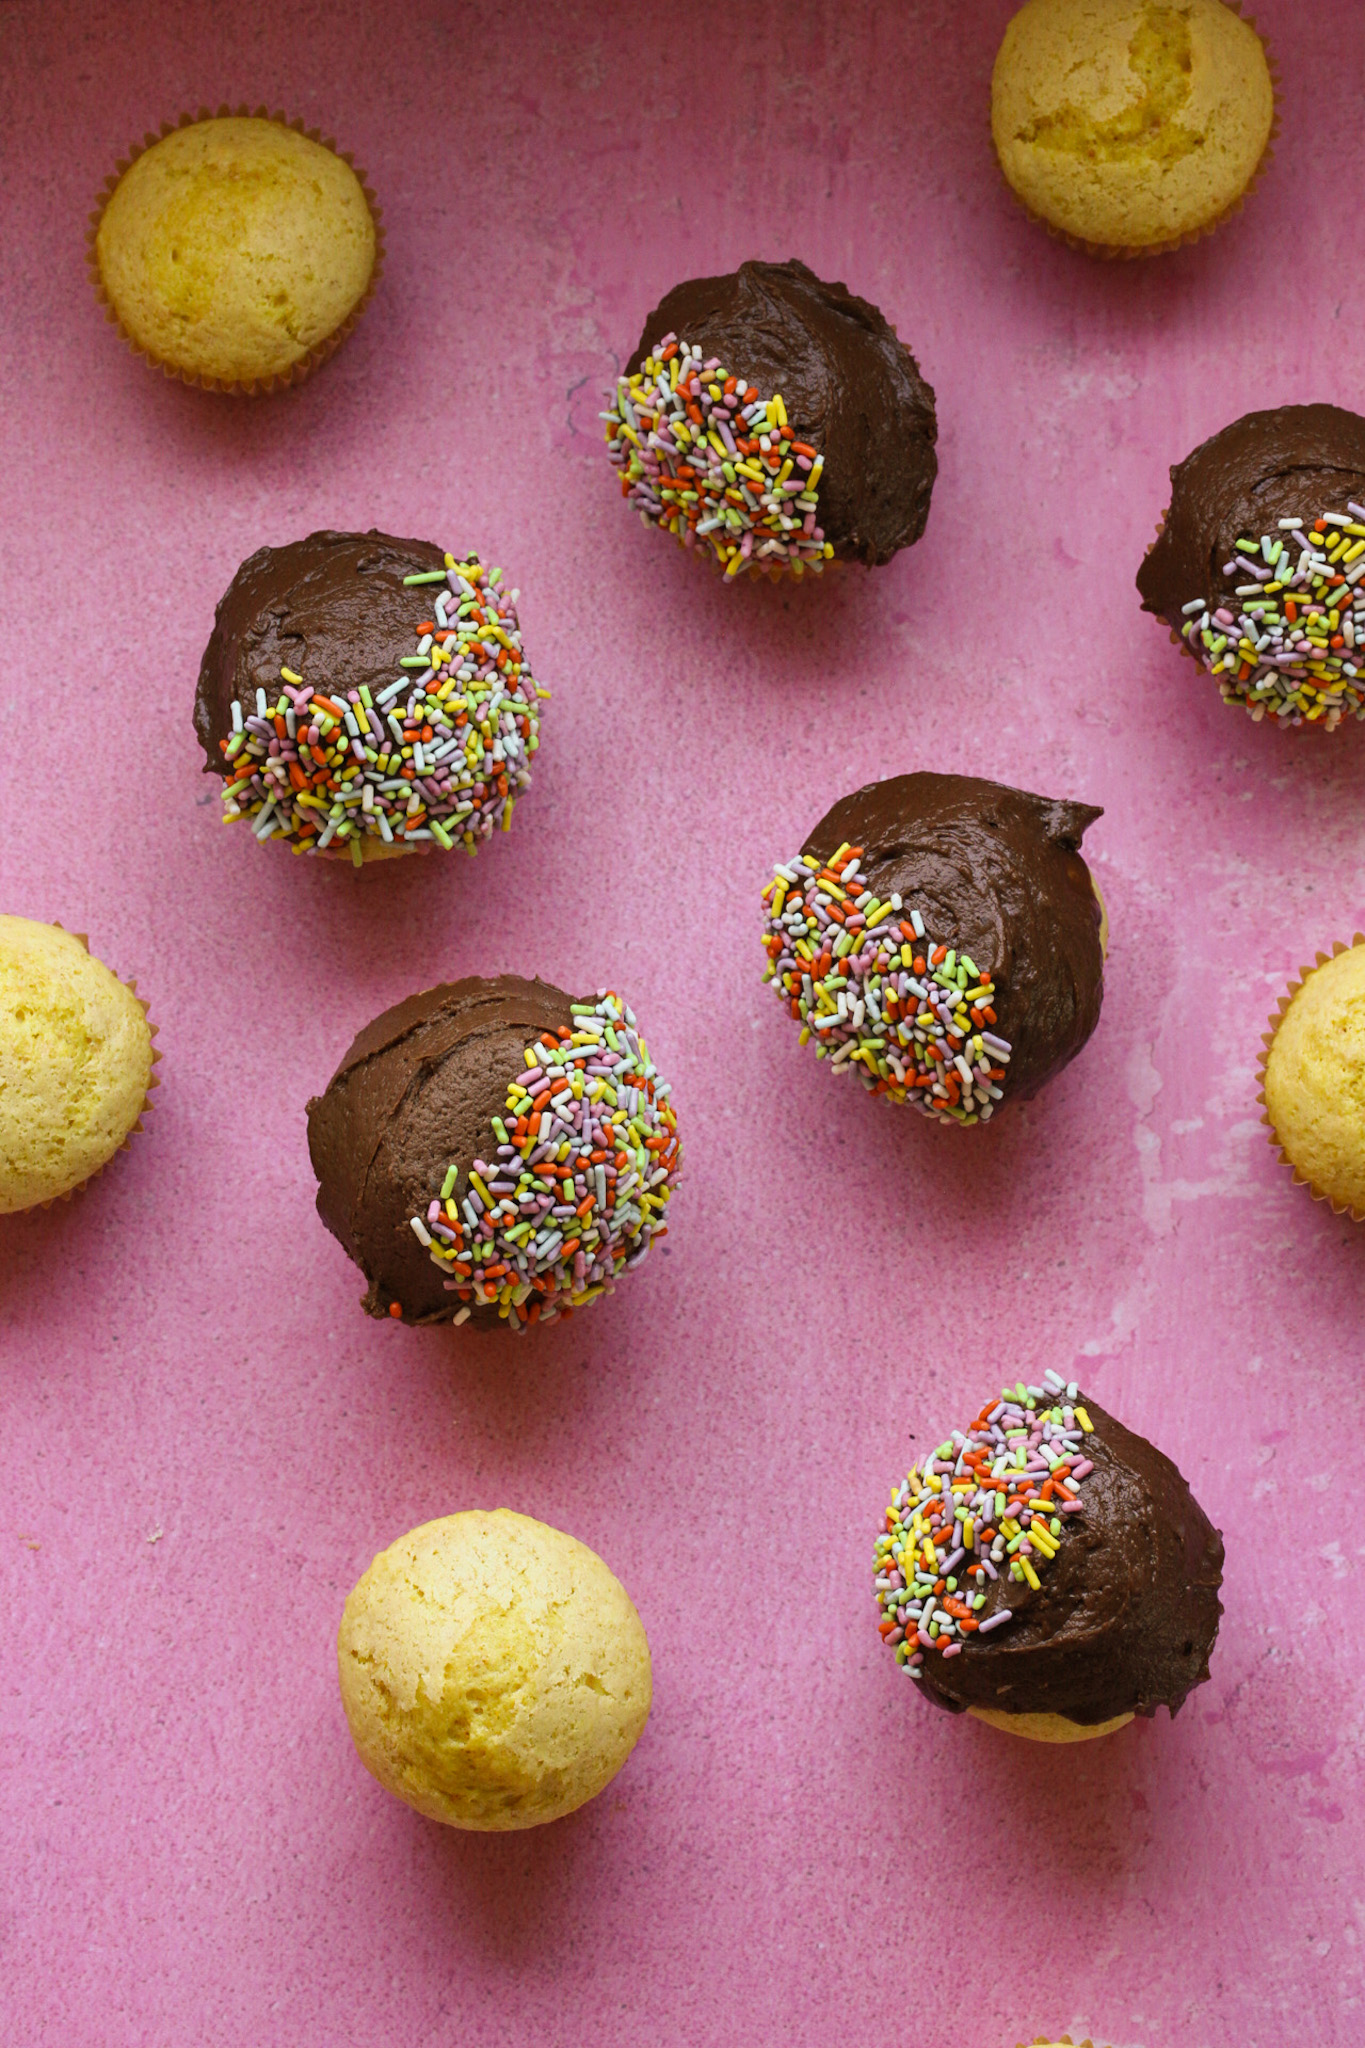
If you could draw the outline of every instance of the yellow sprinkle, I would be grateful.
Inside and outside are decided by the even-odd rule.
[[[1020,1557],[1019,1561],[1028,1582],[1034,1590],[1040,1590],[1040,1583],[1028,1559]]]
[[[975,1534],[975,1527],[973,1519],[969,1516],[964,1520],[962,1534],[963,1546],[969,1550],[974,1548]]]
[[[1076,1417],[1080,1422],[1085,1433],[1093,1433],[1094,1426],[1086,1411],[1083,1407],[1077,1406],[1074,1411]]]
[[[881,923],[892,914],[892,906],[888,901],[867,919],[866,929],[871,930]]]
[[[779,426],[787,426],[788,420],[785,406],[781,395],[775,394],[769,409]]]
[[[280,674],[282,679],[296,686],[302,686],[302,677],[287,667],[281,667]]]

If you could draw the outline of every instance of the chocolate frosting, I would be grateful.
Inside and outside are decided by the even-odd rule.
[[[571,1026],[571,997],[549,983],[505,975],[493,979],[469,978],[415,994],[380,1015],[358,1034],[322,1095],[308,1102],[309,1149],[318,1184],[317,1213],[370,1283],[361,1304],[370,1315],[387,1316],[398,1301],[405,1323],[449,1321],[462,1305],[410,1227],[413,1215],[424,1215],[452,1163],[459,1167],[462,1188],[473,1161],[495,1143],[490,1120],[505,1109],[508,1085],[524,1067],[523,1051],[536,1034]],[[477,1328],[504,1328],[495,1306],[475,1305],[470,1321]]]
[[[1098,1023],[1103,991],[1100,909],[1080,847],[1084,833],[1103,813],[1083,803],[1047,799],[978,778],[917,772],[866,786],[838,802],[810,835],[802,851],[827,862],[844,843],[864,848],[862,870],[878,898],[900,893],[907,911],[918,910],[932,940],[964,952],[997,981],[995,1031],[1013,1047],[1001,1107],[1029,1097],[1078,1053]]]
[[[1365,418],[1332,405],[1317,404],[1250,413],[1214,435],[1171,471],[1172,496],[1161,534],[1139,569],[1137,583],[1144,609],[1162,618],[1179,632],[1184,605],[1222,593],[1245,578],[1223,575],[1239,541],[1276,533],[1279,519],[1295,517],[1311,522],[1330,510],[1343,511],[1348,501],[1365,502]]]
[[[1173,1716],[1193,1688],[1207,1679],[1221,1614],[1222,1542],[1171,1459],[1086,1399],[1095,1434],[1085,1438],[1085,1452],[1096,1468],[1078,1487],[1084,1512],[1070,1518],[1056,1555],[1039,1574],[1039,1591],[1006,1578],[986,1583],[981,1620],[1007,1606],[1015,1618],[985,1638],[972,1637],[952,1660],[927,1652],[920,1687],[935,1703],[957,1713],[974,1706],[1021,1714],[1054,1713],[1087,1727],[1130,1713],[1149,1717],[1164,1703]]]
[[[817,518],[836,555],[878,566],[924,532],[937,469],[935,400],[912,355],[877,308],[794,260],[779,264],[746,261],[736,273],[681,282],[650,315],[626,373],[632,375],[663,336],[673,332],[755,386],[764,399],[780,393],[797,436],[825,455]]]
[[[219,743],[232,733],[231,706],[235,700],[247,716],[256,713],[256,688],[264,688],[272,704],[278,699],[282,666],[334,690],[384,687],[396,679],[398,658],[416,651],[416,624],[430,617],[431,586],[404,587],[403,577],[418,571],[444,568],[445,550],[429,542],[396,538],[373,530],[364,534],[320,531],[280,548],[262,547],[241,565],[217,607],[214,627],[201,663],[194,710],[195,729],[206,756],[206,772],[227,772]]]

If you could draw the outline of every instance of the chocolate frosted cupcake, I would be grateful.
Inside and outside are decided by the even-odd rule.
[[[937,468],[935,399],[910,352],[877,308],[794,260],[781,264],[745,262],[736,273],[681,283],[651,313],[606,415],[609,458],[620,474],[622,491],[648,525],[663,527],[685,546],[709,553],[731,579],[742,571],[817,572],[836,557],[882,565],[924,531]]]
[[[308,1104],[309,1147],[318,1183],[318,1215],[367,1277],[366,1313],[420,1323],[451,1321],[519,1331],[593,1302],[664,1233],[666,1208],[679,1179],[680,1153],[669,1087],[651,1063],[630,1009],[610,991],[579,1003],[549,984],[507,975],[440,986],[408,998],[361,1030],[323,1094]]]
[[[1220,431],[1171,471],[1172,495],[1159,535],[1137,575],[1143,608],[1166,621],[1185,650],[1215,677],[1225,702],[1243,705],[1254,719],[1334,729],[1345,716],[1365,717],[1365,418],[1333,406],[1313,404],[1249,414]]]
[[[223,821],[247,820],[257,841],[284,840],[296,851],[364,861],[435,847],[472,853],[498,829],[510,829],[515,799],[530,785],[530,761],[538,746],[541,691],[524,660],[514,592],[472,555],[460,561],[434,544],[371,532],[361,534],[322,531],[282,548],[261,548],[241,566],[220,603],[199,675],[193,720],[210,772],[224,778]]]
[[[964,1429],[954,1430],[893,1492],[873,1564],[881,1637],[934,1704],[1034,1739],[1059,1742],[1100,1736],[1164,1704],[1174,1716],[1192,1688],[1206,1680],[1221,1613],[1222,1542],[1170,1459],[1049,1371],[1042,1386],[1008,1388]]]
[[[837,803],[765,891],[768,978],[809,1044],[837,1071],[855,1071],[868,1091],[910,1104],[940,1122],[985,1123],[1002,1100],[1026,1100],[1079,1052],[1100,1019],[1105,913],[1079,848],[1085,831],[1103,812],[1086,804],[1051,800],[975,778],[918,773],[867,786]]]

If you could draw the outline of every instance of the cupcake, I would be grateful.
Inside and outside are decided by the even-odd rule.
[[[1264,1041],[1261,1100],[1273,1139],[1296,1181],[1339,1213],[1365,1223],[1365,934],[1357,934],[1350,948],[1338,943],[1332,956],[1318,954],[1316,967],[1302,969],[1302,980],[1291,985]]]
[[[1043,1386],[1017,1386],[986,1405],[965,1429],[956,1429],[894,1489],[873,1563],[881,1637],[932,1703],[1031,1739],[1066,1743],[1099,1737],[1164,1704],[1174,1716],[1190,1691],[1206,1680],[1221,1613],[1222,1542],[1171,1460],[1050,1371]]]
[[[606,414],[607,449],[625,496],[648,526],[659,526],[734,578],[742,572],[817,573],[834,558],[880,565],[923,534],[937,468],[935,395],[921,377],[915,359],[877,308],[794,260],[781,264],[745,262],[735,274],[680,283],[649,317]]]
[[[96,285],[111,317],[134,348],[173,377],[217,391],[259,393],[301,380],[349,334],[372,288],[382,248],[375,209],[360,175],[333,147],[281,118],[221,114],[164,130],[111,177],[92,225],[91,259]]]
[[[1005,180],[1030,214],[1075,245],[1102,256],[1136,257],[1166,251],[1213,229],[1240,205],[1265,156],[1275,127],[1275,92],[1266,52],[1252,25],[1220,0],[1183,0],[1179,6],[1152,4],[1152,0],[1028,0],[1008,25],[995,63],[992,86],[992,135]]]
[[[475,555],[460,560],[431,543],[372,532],[318,532],[285,547],[260,549],[239,568],[220,603],[199,674],[193,719],[209,772],[223,779],[223,822],[246,821],[257,841],[285,841],[294,851],[362,862],[431,848],[472,854],[498,830],[509,830],[516,798],[529,786],[544,696],[525,661],[516,607],[519,591],[502,589],[500,569],[485,570]]]
[[[1217,433],[1171,470],[1171,504],[1136,579],[1144,609],[1165,620],[1188,654],[1215,677],[1225,703],[1243,706],[1257,722],[1268,716],[1282,726],[1317,725],[1330,732],[1346,717],[1365,714],[1365,417],[1321,404],[1250,413]]]
[[[383,1787],[427,1817],[464,1830],[509,1831],[551,1822],[593,1799],[619,1772],[644,1728],[651,1706],[651,1663],[645,1632],[629,1595],[597,1554],[572,1537],[527,1516],[504,1510],[452,1514],[414,1529],[377,1556],[346,1601],[338,1638],[339,1686],[359,1759]]]
[[[154,1084],[153,1030],[134,983],[126,985],[88,951],[86,940],[60,928],[14,916],[0,916],[0,1213],[13,1213],[69,1196],[100,1171],[137,1130]]]
[[[308,1104],[309,1148],[318,1182],[317,1213],[367,1278],[366,1313],[417,1323],[451,1322],[520,1333],[531,1323],[548,1323],[599,1298],[661,1238],[680,1167],[676,1117],[629,1008],[610,991],[579,1002],[548,983],[505,975],[435,987],[392,1007],[358,1034],[323,1095]]]
[[[767,979],[815,1052],[835,1072],[854,1072],[869,1092],[911,1105],[941,1123],[984,1124],[1002,1101],[1025,1101],[1080,1052],[1100,1018],[1106,931],[1102,904],[1080,851],[1083,834],[1103,813],[1090,805],[1048,799],[975,778],[918,772],[867,786],[838,802],[764,891]]]

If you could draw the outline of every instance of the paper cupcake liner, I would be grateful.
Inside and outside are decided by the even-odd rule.
[[[102,187],[87,226],[87,268],[98,299],[107,317],[133,352],[170,379],[198,388],[233,396],[264,396],[303,382],[333,354],[349,336],[370,303],[384,266],[385,242],[381,212],[366,174],[350,155],[318,129],[266,108],[241,105],[182,114],[177,121],[163,123],[159,133],[148,133],[120,159]],[[280,374],[248,382],[207,377],[182,370],[149,351],[127,330],[106,292],[98,261],[96,239],[106,208],[125,173],[140,156],[170,134],[208,119],[257,118],[288,128],[329,150],[351,168],[359,183],[373,222],[375,241],[374,261],[366,290],[343,322],[299,362]]]
[[[1365,1223],[1365,1213],[1319,1190],[1294,1164],[1281,1144],[1270,1116],[1265,1093],[1266,1069],[1270,1050],[1293,1001],[1311,974],[1343,953],[1365,945],[1365,933],[1357,932],[1351,942],[1337,941],[1329,953],[1318,952],[1313,965],[1300,967],[1298,980],[1291,982],[1276,1011],[1268,1020],[1270,1029],[1263,1037],[1258,1065],[1259,1087],[1257,1097],[1262,1109],[1262,1122],[1267,1128],[1271,1145],[1297,1185],[1305,1187],[1315,1201],[1328,1203],[1334,1215],[1347,1216],[1356,1223]]]
[[[1134,261],[1171,253],[1211,236],[1241,210],[1259,182],[1272,157],[1280,129],[1281,86],[1279,69],[1268,38],[1257,26],[1256,20],[1235,0],[1224,0],[1224,4],[1256,33],[1264,51],[1273,97],[1272,123],[1262,155],[1242,191],[1214,219],[1169,240],[1137,247],[1117,246],[1092,242],[1066,231],[1028,205],[1006,178],[991,132],[991,147],[1006,188],[1021,211],[1054,239],[1079,252],[1105,262]]]
[[[144,1101],[137,1118],[122,1142],[107,1160],[69,1190],[32,1206],[46,1211],[58,1203],[68,1202],[92,1184],[120,1153],[130,1148],[133,1137],[143,1133],[143,1118],[152,1110],[151,1092],[161,1083],[155,1069],[162,1057],[154,1043],[160,1028],[152,1022],[147,1001],[138,992],[135,978],[123,982],[121,977],[116,977],[134,996],[147,1020],[149,1036],[153,1042],[151,1054],[151,1072]],[[70,935],[89,953],[88,935],[71,931]],[[59,920],[53,920],[54,929],[65,930]]]

